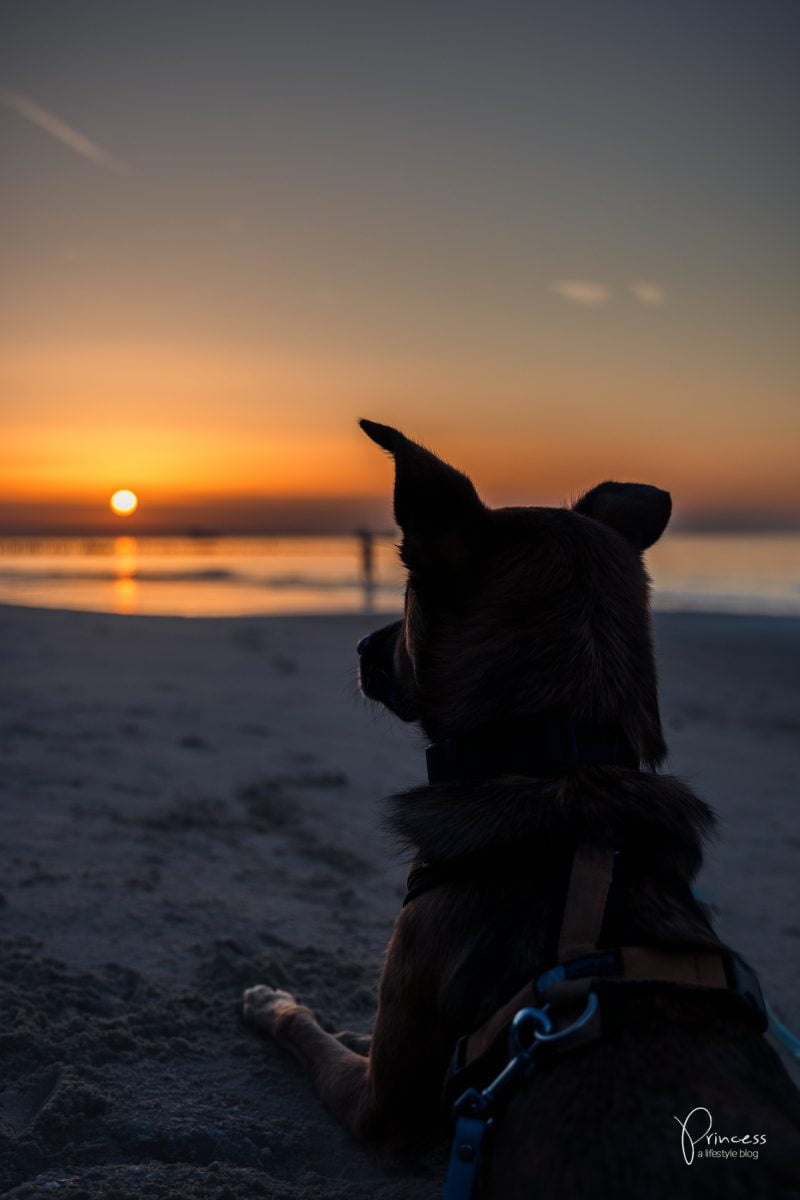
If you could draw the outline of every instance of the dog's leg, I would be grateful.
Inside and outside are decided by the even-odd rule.
[[[247,1022],[271,1035],[293,1052],[310,1074],[321,1047],[323,1053],[335,1053],[332,1041],[344,1052],[338,1061],[347,1062],[354,1056],[366,1060],[373,1036],[344,1031],[336,1034],[329,1034],[320,1027],[312,1011],[299,1003],[291,993],[265,985],[257,985],[246,990],[243,996],[243,1016]]]
[[[350,1031],[342,1031],[334,1035],[344,1046],[358,1054],[364,1056],[368,1056],[370,1052],[372,1040],[372,1034],[363,1034]]]
[[[438,1126],[440,1094],[451,1042],[438,1025],[432,1012],[427,964],[414,964],[400,951],[399,942],[410,940],[399,936],[399,927],[393,937],[381,982],[378,1011],[369,1056],[356,1053],[335,1036],[322,1030],[310,1009],[300,1004],[290,993],[264,985],[249,988],[244,995],[244,1014],[247,1020],[272,1036],[299,1060],[324,1104],[354,1135],[372,1143],[399,1148],[430,1139]]]
[[[244,991],[243,1012],[246,1020],[272,1036],[294,1054],[310,1078],[323,1103],[358,1136],[362,1135],[363,1105],[368,1059],[345,1046],[340,1040],[320,1027],[312,1011],[299,1003],[291,993],[264,985],[258,985]]]

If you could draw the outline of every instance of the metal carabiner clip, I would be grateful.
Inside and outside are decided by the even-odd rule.
[[[553,1024],[548,1012],[548,1005],[543,1008],[533,1007],[523,1008],[516,1013],[512,1021],[509,1033],[509,1048],[511,1056],[527,1053],[540,1036],[539,1030],[543,1030],[545,1035],[550,1034],[553,1028]]]
[[[552,1022],[548,1021],[548,1027],[544,1032],[534,1031],[533,1038],[536,1043],[549,1044],[571,1037],[585,1029],[593,1020],[598,1010],[599,1002],[596,992],[591,991],[588,996],[586,1005],[583,1011],[572,1023],[560,1030],[552,1032]],[[540,1010],[528,1010],[536,1012]]]

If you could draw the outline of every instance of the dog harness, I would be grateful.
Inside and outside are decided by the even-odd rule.
[[[471,1200],[487,1136],[515,1089],[535,1072],[539,1055],[548,1065],[561,1055],[601,1038],[603,1030],[603,1003],[614,988],[633,985],[659,989],[685,988],[720,996],[763,1033],[767,1026],[766,1008],[755,972],[737,955],[726,948],[675,950],[638,946],[597,948],[616,858],[613,848],[579,846],[573,858],[555,965],[527,983],[474,1032],[458,1041],[445,1084],[445,1101],[452,1103],[455,1130],[443,1200]],[[419,867],[411,873],[406,903],[447,880],[445,865]]]

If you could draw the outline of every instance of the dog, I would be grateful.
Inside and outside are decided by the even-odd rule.
[[[356,1136],[382,1152],[401,1157],[447,1137],[450,1121],[442,1090],[473,1096],[464,1113],[474,1118],[509,1055],[509,1023],[520,1008],[529,1029],[517,1029],[516,1084],[492,1118],[490,1139],[478,1146],[458,1124],[447,1196],[478,1194],[498,1200],[589,1198],[676,1200],[683,1197],[787,1199],[800,1196],[800,1097],[764,1036],[764,1013],[751,972],[722,946],[691,888],[714,817],[706,804],[678,779],[655,772],[667,753],[659,713],[644,551],[662,535],[671,514],[670,494],[650,485],[603,482],[569,508],[487,508],[466,476],[393,428],[362,420],[363,431],[395,460],[394,507],[407,579],[403,617],[359,643],[361,689],[404,721],[417,722],[428,741],[429,783],[390,800],[389,824],[414,857],[409,893],[388,945],[371,1042],[360,1052],[320,1028],[312,1012],[285,991],[261,984],[244,992],[244,1017],[296,1055],[325,1106]],[[464,1187],[454,1178],[466,1163],[473,1176]]]

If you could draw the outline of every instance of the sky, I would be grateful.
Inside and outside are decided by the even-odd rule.
[[[5,0],[0,40],[0,532],[113,527],[107,498],[116,488],[133,488],[141,498],[132,529],[332,529],[389,521],[390,466],[356,426],[360,416],[396,425],[470,473],[490,504],[563,503],[604,478],[641,479],[670,489],[683,526],[776,527],[800,525],[800,234],[800,9],[794,0],[512,3],[362,0],[172,0],[167,4],[113,0]]]

